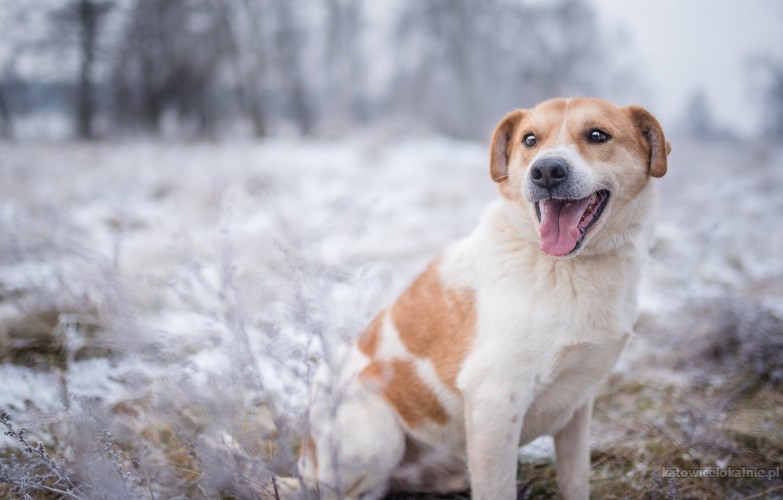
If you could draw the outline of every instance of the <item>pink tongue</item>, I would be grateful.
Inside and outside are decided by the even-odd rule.
[[[590,200],[589,196],[579,200],[561,200],[549,199],[540,201],[539,206],[541,213],[540,238],[540,248],[546,253],[553,256],[563,256],[569,254],[576,246],[580,234],[578,226],[580,220],[588,206]]]

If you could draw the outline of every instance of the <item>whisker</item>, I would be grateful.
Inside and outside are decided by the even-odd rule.
[[[500,181],[506,179],[519,178],[523,178],[523,175],[517,174],[506,174],[493,179],[493,181]]]
[[[603,230],[605,230],[604,233],[605,234],[609,237],[612,242],[612,245],[615,247],[619,246],[616,236],[610,231],[606,228],[606,224],[602,218],[597,221],[601,225]]]

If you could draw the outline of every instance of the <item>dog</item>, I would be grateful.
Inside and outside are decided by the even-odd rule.
[[[636,321],[637,286],[651,240],[649,215],[654,197],[652,179],[665,175],[670,147],[655,116],[637,106],[622,108],[594,98],[552,99],[529,109],[513,110],[499,122],[491,138],[489,169],[500,195],[488,208],[472,234],[448,246],[390,307],[377,315],[353,345],[346,347],[338,366],[323,367],[314,378],[310,393],[309,428],[301,448],[298,467],[306,484],[319,487],[322,497],[379,498],[391,491],[446,493],[470,488],[473,499],[516,499],[518,447],[542,435],[554,436],[560,495],[571,500],[589,498],[590,426],[594,394],[619,357]]]

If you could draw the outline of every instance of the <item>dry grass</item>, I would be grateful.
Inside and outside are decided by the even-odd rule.
[[[740,498],[772,495],[783,488],[782,479],[724,478],[667,478],[664,469],[740,468],[775,469],[783,460],[783,400],[778,369],[781,318],[755,302],[711,300],[672,318],[677,325],[687,316],[694,324],[687,340],[664,324],[640,324],[643,337],[657,334],[660,348],[637,358],[630,373],[612,376],[596,402],[591,487],[595,498]],[[97,402],[81,401],[83,422],[42,420],[36,435],[53,455],[66,459],[74,484],[89,484],[97,492],[121,492],[119,475],[94,487],[96,469],[113,475],[112,459],[107,459],[104,432],[111,432],[111,446],[119,458],[115,460],[130,476],[130,492],[146,492],[152,484],[158,495],[194,498],[274,496],[270,481],[272,473],[288,476],[297,441],[281,441],[272,412],[261,401],[251,405],[231,399],[229,393],[161,401],[145,398],[124,400],[106,409]],[[3,343],[2,362],[49,370],[60,370],[82,353],[103,356],[117,355],[103,345],[95,311],[26,310],[3,324],[3,335],[12,342]],[[547,459],[521,464],[519,485],[521,498],[557,498],[556,465]],[[64,341],[63,318],[88,318],[78,325],[82,340],[78,343]],[[393,495],[388,498],[467,498],[467,493],[452,495]],[[10,447],[1,449],[6,462],[22,460],[23,453]],[[216,433],[212,419],[224,419],[220,428],[231,429],[230,435]],[[19,494],[20,489],[0,484],[0,495]],[[47,498],[51,493],[36,491],[35,498]]]

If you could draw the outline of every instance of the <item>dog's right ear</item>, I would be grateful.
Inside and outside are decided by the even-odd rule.
[[[490,172],[492,179],[496,182],[501,182],[506,180],[508,176],[508,168],[509,156],[511,152],[510,142],[517,125],[525,114],[525,110],[516,110],[507,114],[499,123],[496,127],[493,133],[490,146]]]

